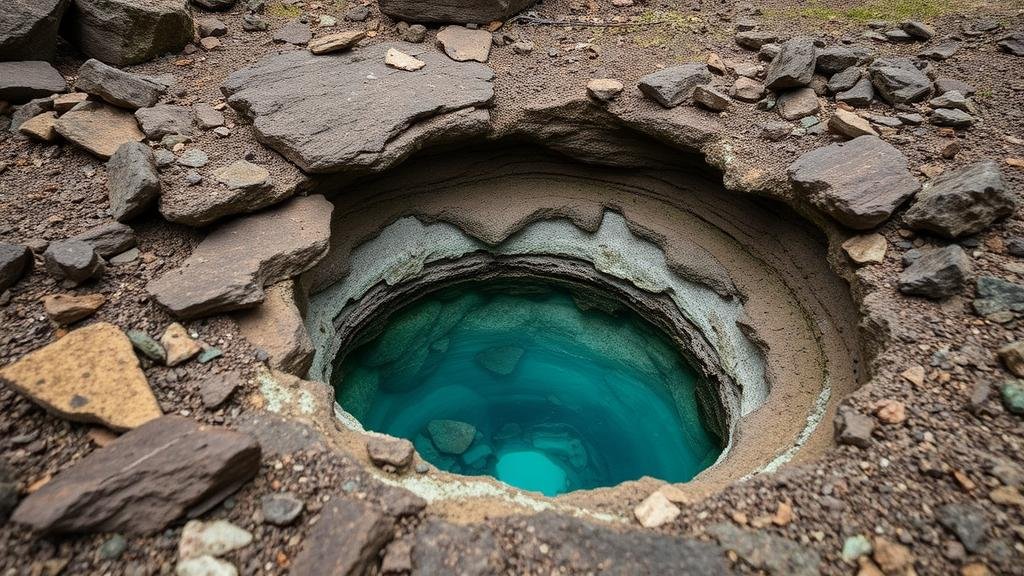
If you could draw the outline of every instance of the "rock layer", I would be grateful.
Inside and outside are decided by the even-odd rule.
[[[476,0],[381,0],[379,4],[381,12],[397,20],[424,23],[475,23],[482,24],[497,20],[504,20],[533,4],[537,0],[495,0],[483,2]]]

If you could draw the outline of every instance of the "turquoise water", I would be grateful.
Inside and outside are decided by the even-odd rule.
[[[412,440],[421,456],[439,468],[459,474],[492,476],[510,485],[551,496],[575,490],[613,485],[647,475],[673,482],[686,481],[714,462],[721,451],[720,441],[705,428],[696,408],[695,387],[699,377],[663,334],[628,308],[604,311],[559,286],[494,283],[466,283],[413,302],[392,316],[380,335],[351,352],[335,370],[334,384],[340,405],[369,429]]]

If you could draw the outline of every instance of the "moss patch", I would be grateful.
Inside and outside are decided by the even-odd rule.
[[[896,21],[913,18],[918,19],[925,19],[934,18],[956,10],[965,8],[964,4],[955,3],[949,0],[868,0],[857,5],[839,9],[817,2],[811,2],[807,6],[793,10],[797,16],[819,20],[834,20],[864,22],[875,20]]]
[[[270,16],[281,19],[295,19],[302,15],[302,9],[297,6],[278,3],[268,6],[267,11]]]

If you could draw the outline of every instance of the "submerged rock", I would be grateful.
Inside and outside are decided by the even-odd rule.
[[[485,369],[497,375],[506,376],[512,373],[516,368],[524,353],[524,349],[518,346],[498,346],[483,351],[477,354],[476,359]]]
[[[431,420],[426,427],[434,444],[442,453],[456,455],[464,453],[472,443],[475,437],[476,429],[472,424],[453,420]]]

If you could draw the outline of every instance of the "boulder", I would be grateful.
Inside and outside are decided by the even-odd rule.
[[[145,108],[155,105],[168,87],[152,78],[126,72],[105,64],[95,59],[89,59],[79,69],[79,75],[75,85],[76,90],[98,97],[115,106],[130,109]]]
[[[302,544],[302,549],[296,557],[291,569],[294,574],[321,575],[354,575],[371,573],[377,562],[378,555],[392,537],[396,519],[384,514],[376,507],[368,503],[348,499],[339,494],[334,496],[323,506],[319,520],[311,529]]]
[[[161,416],[162,412],[139,365],[131,343],[122,331],[114,325],[100,322],[72,331],[63,337],[28,354],[0,370],[0,381],[29,398],[49,411],[69,420],[103,425],[116,430],[130,430]]]
[[[492,71],[481,63],[456,63],[431,47],[401,43],[383,43],[352,52],[318,56],[302,50],[269,56],[251,67],[231,74],[222,87],[230,105],[252,120],[258,139],[311,173],[358,172],[385,168],[431,142],[456,140],[485,133],[489,129],[488,114],[473,107],[487,106],[493,99]],[[420,58],[427,66],[416,72],[407,72],[386,66],[384,54],[394,47]],[[340,98],[346,102],[345,106],[336,105]]]
[[[907,58],[892,58],[874,61],[869,67],[871,80],[881,97],[891,104],[907,104],[926,100],[932,92],[932,82],[924,72],[917,68],[913,61]]]
[[[33,265],[33,258],[31,250],[27,246],[12,244],[0,243],[0,294],[19,281],[24,275],[30,271]]]
[[[382,13],[396,20],[423,23],[456,23],[460,24],[471,23],[483,24],[495,21],[503,21],[533,4],[537,0],[494,0],[483,2],[476,0],[380,0],[379,6]]]
[[[165,53],[176,53],[192,40],[194,35],[193,20],[186,0],[74,0],[63,28],[65,36],[86,55],[106,63],[119,66],[141,63]]]
[[[493,36],[488,31],[480,29],[470,29],[463,26],[453,25],[446,27],[437,33],[436,38],[438,44],[451,59],[461,62],[468,61],[486,62],[489,56]]]
[[[78,145],[102,159],[109,159],[126,142],[138,142],[144,139],[144,135],[139,129],[135,117],[130,113],[95,101],[88,101],[80,104],[56,120],[55,129],[66,139]]]
[[[111,216],[119,221],[128,221],[144,213],[156,200],[160,191],[160,180],[152,150],[147,146],[138,142],[129,142],[120,146],[106,165],[108,178],[107,185]]]
[[[11,0],[0,13],[0,60],[9,61],[40,60],[52,61],[56,55],[58,30],[62,18],[70,0]]]
[[[1006,187],[998,163],[987,159],[941,175],[919,194],[903,218],[911,228],[934,233],[947,238],[954,239],[980,232],[997,220],[1012,215],[1016,208],[1015,195]]]
[[[88,243],[74,239],[69,239],[51,243],[44,254],[45,267],[50,276],[71,286],[101,277],[105,269],[105,262]]]
[[[954,244],[940,248],[923,251],[917,259],[900,274],[898,282],[898,289],[905,294],[917,295],[935,299],[940,299],[959,293],[971,269],[970,260],[960,246]]]
[[[772,61],[767,70],[765,83],[768,89],[777,90],[807,86],[811,81],[815,69],[816,57],[816,48],[811,38],[799,37],[789,40],[782,44],[780,52]]]
[[[796,192],[806,195],[811,203],[846,226],[857,229],[869,229],[883,222],[905,201],[919,190],[921,185],[908,169],[907,160],[899,150],[875,136],[861,136],[848,142],[835,144],[809,151],[801,156],[788,168],[789,180]]]
[[[139,109],[135,112],[135,116],[147,138],[151,140],[159,140],[164,136],[170,134],[191,135],[193,126],[193,111],[188,107],[160,104],[152,107]]]
[[[277,208],[235,220],[215,230],[205,238],[181,266],[150,282],[146,288],[154,298],[179,318],[190,318],[252,307],[266,299],[263,287],[294,276],[312,267],[326,253],[333,205],[321,196],[310,196],[295,199]]]
[[[711,75],[705,64],[691,63],[671,67],[649,74],[639,80],[638,87],[643,94],[667,108],[671,108],[677,106],[690,98],[695,87],[702,84],[707,84],[711,82]]]
[[[89,229],[71,238],[82,241],[92,246],[99,256],[106,258],[122,253],[136,246],[136,240],[134,230],[128,225],[118,222],[110,222]]]
[[[0,62],[0,100],[16,103],[24,103],[35,98],[48,97],[54,94],[63,92],[68,88],[63,76],[46,61],[21,61],[19,62]]]
[[[427,426],[427,430],[434,444],[442,453],[457,455],[464,453],[472,443],[475,437],[476,429],[473,425],[465,422],[441,419],[430,421]]]
[[[833,75],[863,64],[871,59],[871,52],[865,49],[840,45],[825,48],[817,51],[815,66],[816,70],[826,75]]]
[[[210,509],[251,479],[259,470],[261,452],[259,444],[249,435],[220,428],[206,426],[180,416],[165,416],[153,420],[125,434],[105,447],[95,451],[55,476],[51,481],[25,499],[14,513],[12,520],[43,534],[118,532],[145,534],[161,531],[175,520],[196,517]]]
[[[305,375],[313,360],[314,348],[296,301],[295,283],[289,279],[269,287],[266,291],[266,298],[259,306],[235,315],[240,335],[267,354],[270,367],[300,377]]]

